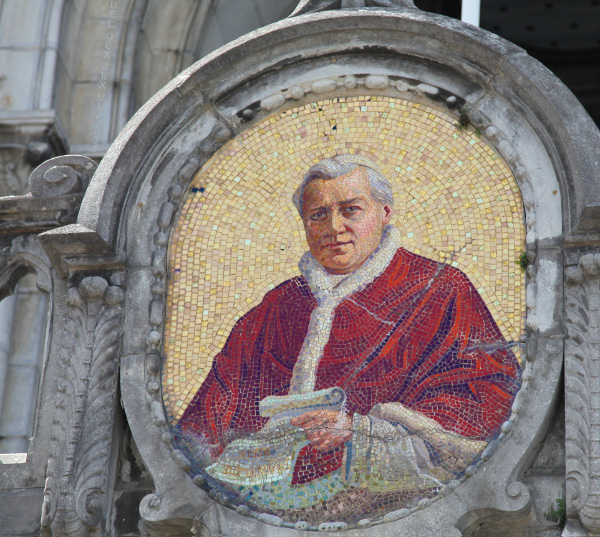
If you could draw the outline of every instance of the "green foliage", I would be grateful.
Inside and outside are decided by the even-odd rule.
[[[462,131],[466,130],[470,126],[472,126],[471,120],[469,116],[469,110],[468,106],[464,106],[459,109],[459,118],[458,123],[453,124],[458,130]],[[474,132],[475,136],[480,137],[482,134],[479,128],[475,128],[473,132]]]
[[[566,525],[567,518],[566,509],[566,500],[563,498],[559,498],[555,500],[556,505],[556,509],[552,508],[549,513],[552,520],[556,522],[561,529]]]
[[[459,109],[459,119],[455,126],[457,129],[462,130],[466,129],[471,123],[468,112],[468,106],[464,106]]]
[[[524,271],[527,269],[529,262],[528,260],[525,252],[521,252],[518,261],[518,263],[522,271]]]

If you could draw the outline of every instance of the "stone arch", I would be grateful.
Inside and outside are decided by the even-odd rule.
[[[9,255],[4,258],[3,266],[0,272],[0,297],[4,298],[12,293],[17,282],[26,275],[32,273],[36,275],[36,284],[38,288],[46,293],[51,293],[52,289],[52,276],[44,252],[36,241],[24,239],[19,240],[15,240],[11,246]]]
[[[133,84],[132,107],[135,111],[182,70],[207,54],[242,35],[286,17],[293,9],[295,2],[287,1],[250,2],[241,0],[213,0],[205,2],[199,2],[195,0],[184,0],[166,5],[157,0],[147,0],[142,18],[139,23],[139,32],[134,54],[134,68],[130,76]]]
[[[101,3],[86,0],[81,2],[68,0],[53,4],[54,11],[63,13],[55,86],[55,104],[58,118],[63,127],[72,152],[101,156],[134,112],[178,73],[205,54],[246,33],[284,17],[292,11],[294,2],[249,2],[241,0],[213,0],[206,2],[195,0],[182,0],[166,4],[157,0],[113,0]]]
[[[139,23],[145,7],[145,0],[115,0],[107,2],[76,2],[67,0],[62,11],[61,37],[55,84],[55,107],[72,151],[76,152],[101,154],[130,116],[130,86],[133,57]]]
[[[0,109],[4,111],[17,112],[28,110],[48,110],[52,108],[53,80],[57,57],[61,15],[63,10],[64,0],[51,0],[42,4],[34,1],[18,2],[6,2],[2,7],[3,37],[2,64],[5,72],[19,73],[19,77],[12,77],[3,80],[2,91],[0,91]],[[6,50],[11,46],[18,50]]]
[[[47,410],[54,394],[47,368],[54,368],[49,359],[50,353],[46,325],[55,303],[54,293],[61,287],[61,282],[56,282],[46,253],[35,235],[21,235],[13,238],[0,253],[0,296],[4,299],[0,307],[3,325],[3,334],[1,364],[3,389],[8,381],[11,386],[6,390],[2,389],[3,399],[7,406],[3,417],[7,416],[8,428],[3,418],[2,429],[12,431],[12,440],[5,447],[22,452],[10,456],[0,464],[0,478],[7,488],[23,488],[34,487],[27,494],[27,501],[41,504],[41,500],[45,469],[51,440],[49,432],[50,423],[43,420],[51,415]],[[10,354],[14,350],[18,356]]]

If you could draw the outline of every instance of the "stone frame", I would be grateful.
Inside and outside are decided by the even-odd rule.
[[[596,188],[600,133],[569,91],[542,66],[518,48],[482,30],[442,17],[409,8],[390,10],[376,8],[305,14],[270,26],[243,37],[193,65],[164,88],[135,115],[108,152],[86,190],[76,223],[68,222],[38,236],[56,271],[70,282],[67,302],[62,301],[54,323],[66,316],[67,327],[78,314],[99,324],[105,314],[123,320],[123,329],[115,328],[117,339],[106,344],[110,357],[91,357],[91,369],[80,373],[92,380],[94,368],[106,368],[106,378],[116,379],[111,369],[120,356],[121,397],[135,442],[154,480],[157,492],[143,499],[139,509],[148,534],[189,535],[190,531],[218,534],[297,535],[295,529],[283,527],[280,518],[229,509],[224,499],[203,491],[201,479],[188,476],[189,460],[173,447],[163,407],[160,386],[160,349],[164,311],[167,242],[177,205],[194,174],[218,148],[249,125],[278,110],[323,97],[369,91],[377,95],[403,96],[455,110],[467,104],[470,120],[497,149],[513,170],[523,194],[527,227],[527,366],[511,418],[504,426],[501,441],[489,444],[485,464],[464,481],[451,483],[436,501],[422,501],[415,512],[391,512],[384,522],[362,521],[360,529],[348,529],[344,535],[460,535],[491,514],[514,520],[525,515],[531,505],[529,490],[520,480],[541,445],[555,402],[562,368],[563,346],[563,264],[581,267],[570,269],[567,285],[594,295],[598,261],[593,253],[600,242],[600,189]],[[101,431],[76,438],[86,446],[101,439],[109,452],[98,461],[76,461],[80,472],[66,501],[52,487],[54,468],[49,469],[44,525],[56,532],[73,522],[79,535],[104,524],[110,496],[111,471],[93,473],[100,462],[110,468],[116,383],[100,383],[86,410],[92,418],[94,401],[105,401],[111,411],[103,415]],[[567,398],[567,408],[583,416],[584,449],[575,453],[577,431],[567,429],[568,506],[574,532],[577,515],[587,529],[600,530],[600,518],[593,503],[597,480],[584,470],[598,463],[596,452],[590,448],[595,417],[589,399],[595,392],[595,376],[578,392],[584,403]],[[576,358],[586,371],[594,366],[593,351]],[[567,379],[580,378],[567,351]],[[61,326],[52,331],[53,340],[65,330]],[[324,525],[322,531],[336,531],[340,526]],[[75,513],[79,523],[63,513]],[[95,337],[104,337],[94,324]],[[595,302],[588,309],[596,316]],[[75,352],[82,356],[85,343]],[[59,358],[55,349],[49,360]],[[594,338],[586,332],[584,342]]]
[[[436,535],[450,524],[463,531],[481,517],[497,511],[519,517],[530,507],[528,488],[518,480],[533,457],[544,434],[553,405],[561,369],[562,345],[561,331],[562,261],[559,248],[563,222],[553,216],[560,213],[560,179],[550,157],[549,133],[540,134],[531,109],[510,102],[517,94],[508,77],[495,79],[490,68],[482,66],[500,53],[531,62],[520,50],[486,34],[443,19],[443,29],[450,34],[461,33],[462,42],[470,40],[458,54],[439,56],[439,44],[420,37],[418,45],[413,40],[417,34],[427,35],[442,22],[439,17],[418,13],[352,11],[345,13],[309,15],[281,23],[240,40],[183,73],[176,92],[183,96],[200,89],[203,102],[194,105],[199,117],[181,119],[177,130],[168,134],[169,142],[154,150],[153,163],[145,162],[143,175],[151,177],[152,191],[142,184],[135,205],[144,207],[127,220],[129,229],[145,230],[146,237],[126,249],[126,259],[139,267],[129,275],[128,296],[136,297],[135,313],[127,312],[122,366],[123,402],[139,449],[155,480],[157,492],[143,500],[140,511],[149,530],[160,532],[165,526],[202,524],[225,535],[246,531],[268,535],[286,535],[281,519],[240,510],[237,515],[225,506],[226,500],[197,487],[203,478],[187,476],[191,463],[173,447],[162,405],[159,374],[168,235],[177,204],[195,172],[223,143],[255,121],[281,109],[333,95],[365,94],[403,96],[456,110],[466,103],[470,106],[470,118],[509,163],[521,187],[527,214],[527,256],[533,262],[528,271],[528,343],[524,385],[502,435],[506,439],[492,444],[484,455],[487,464],[463,483],[452,482],[437,501],[424,500],[412,514],[404,510],[388,514],[383,525],[362,520],[362,534],[418,530],[421,534]],[[363,50],[378,46],[380,52],[351,51],[345,40],[360,40]],[[262,48],[270,47],[272,62],[255,62]],[[321,530],[331,531],[344,526],[323,523]],[[335,31],[324,40],[323,34],[334,25]],[[475,42],[486,44],[473,55]],[[158,448],[150,439],[160,437],[163,441]],[[232,69],[219,77],[220,66]],[[536,411],[520,413],[522,407]],[[537,287],[545,289],[538,298]],[[148,327],[144,335],[138,327]]]

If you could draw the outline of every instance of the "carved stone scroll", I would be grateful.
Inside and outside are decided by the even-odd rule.
[[[600,352],[600,254],[590,254],[581,257],[577,266],[569,268],[566,275],[566,301],[565,305],[567,337],[565,351],[566,432],[567,507],[569,518],[578,516],[583,526],[595,534],[600,531],[600,436],[598,432],[600,425],[600,416],[597,409],[600,398],[600,364],[598,359]]]
[[[38,166],[32,173],[29,180],[30,186],[33,196],[40,197],[58,197],[73,193],[81,192],[85,191],[93,174],[97,168],[97,164],[91,159],[85,156],[73,155],[68,155],[51,159]]]
[[[118,361],[120,348],[123,290],[99,276],[85,277],[78,286],[69,289],[67,299],[67,317],[63,334],[64,341],[60,361],[60,371],[56,384],[56,409],[52,437],[51,457],[48,463],[42,518],[42,535],[81,536],[94,534],[104,526],[109,498],[109,481],[116,396]]]

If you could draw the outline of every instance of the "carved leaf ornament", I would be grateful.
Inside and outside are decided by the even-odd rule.
[[[577,266],[568,268],[566,279],[566,302],[565,306],[567,335],[565,350],[566,435],[567,474],[566,478],[568,516],[572,517],[578,514],[583,526],[595,532],[600,532],[600,459],[599,454],[600,440],[595,432],[600,425],[600,421],[598,413],[593,406],[600,396],[598,352],[600,348],[598,337],[600,326],[600,254],[588,254],[581,257]]]
[[[88,535],[91,529],[101,525],[105,504],[113,426],[119,351],[120,346],[123,293],[121,288],[111,285],[102,277],[94,276],[83,279],[79,286],[69,289],[67,299],[69,310],[64,335],[63,351],[60,358],[60,371],[56,389],[56,415],[52,440],[52,455],[48,465],[42,521],[44,535]]]

